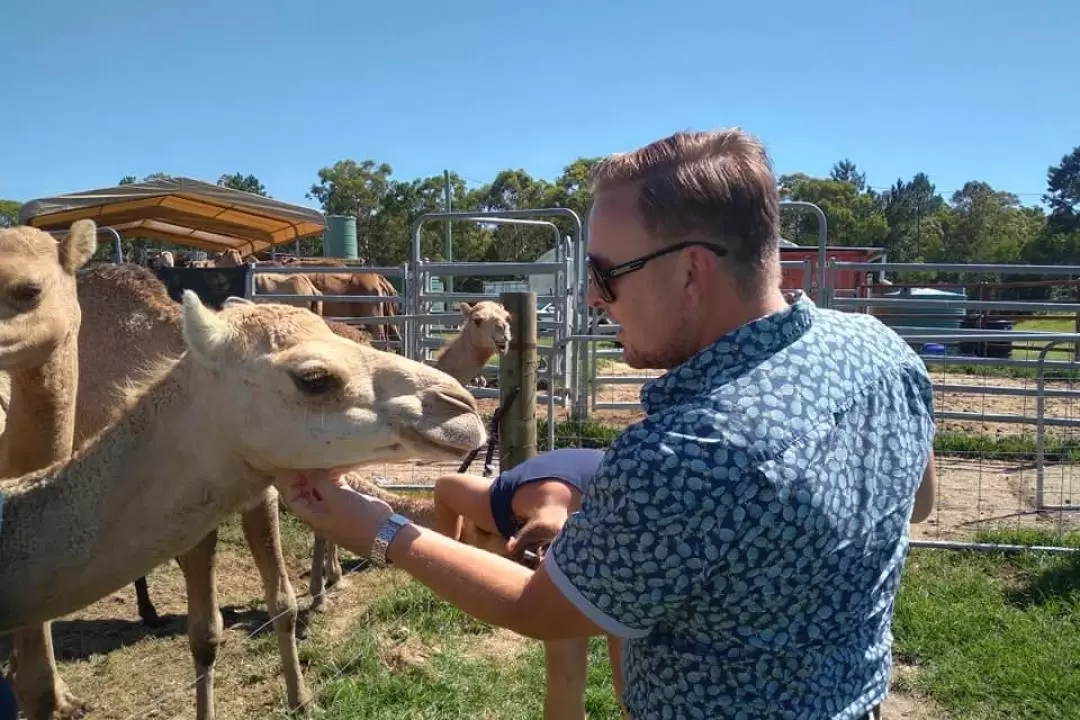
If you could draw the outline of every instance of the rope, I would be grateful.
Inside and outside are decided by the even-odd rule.
[[[494,451],[499,439],[501,419],[516,398],[520,391],[520,387],[513,387],[503,400],[492,416],[487,445],[483,473],[483,477],[491,477],[494,471],[492,466]],[[480,451],[480,447],[469,452],[458,470],[459,474],[466,473]]]

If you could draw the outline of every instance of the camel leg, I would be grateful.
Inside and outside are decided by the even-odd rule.
[[[327,591],[340,585],[343,575],[338,550],[335,544],[316,534],[315,539],[309,581],[309,594],[311,598],[310,610],[319,611],[323,609],[325,604]]]
[[[151,600],[149,595],[147,579],[144,576],[137,579],[134,584],[135,588],[138,609],[138,613],[144,625],[151,627],[159,627],[165,623],[158,614],[154,605]]]
[[[326,588],[331,589],[341,586],[343,574],[338,548],[335,543],[327,541],[326,546],[326,569],[325,573],[326,577]]]
[[[298,614],[297,601],[289,579],[280,541],[276,494],[268,492],[258,504],[242,513],[242,524],[244,535],[262,579],[267,606],[277,637],[283,672],[286,684],[288,701],[291,711],[303,708],[305,715],[310,711],[308,707],[312,697],[305,684],[300,666],[296,641],[296,630]]]
[[[28,720],[50,720],[82,717],[88,710],[88,706],[71,693],[56,669],[51,632],[51,622],[17,629],[13,631],[14,674],[12,680],[12,685],[22,712]]]
[[[586,685],[588,638],[574,638],[566,640],[545,642],[546,688],[544,704],[544,720],[585,720],[584,698]]]
[[[216,560],[216,544],[218,533],[216,527],[192,549],[177,559],[184,574],[188,604],[187,632],[196,674],[196,720],[215,720],[215,711],[213,693],[214,665],[218,649],[223,640],[223,620],[217,603],[215,570]]]
[[[323,580],[325,565],[326,541],[323,537],[315,534],[309,582],[309,594],[311,598],[310,610],[315,611],[322,610],[325,603],[325,597],[323,593]]]

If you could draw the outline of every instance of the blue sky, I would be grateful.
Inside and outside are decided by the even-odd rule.
[[[0,114],[0,198],[19,200],[116,184],[120,177],[161,171],[213,181],[223,172],[255,173],[277,198],[314,206],[304,195],[321,167],[349,157],[390,163],[399,179],[437,174],[447,167],[477,185],[510,166],[550,179],[576,157],[628,149],[676,130],[739,125],[765,140],[778,171],[824,175],[842,156],[853,159],[877,187],[924,170],[943,192],[976,178],[1019,194],[1025,203],[1039,203],[1048,168],[1080,142],[1080,94],[1075,93],[1077,0],[854,2],[778,2],[555,0],[533,5],[484,0],[391,2],[207,0],[176,2],[12,0],[5,6],[0,56],[5,98]]]

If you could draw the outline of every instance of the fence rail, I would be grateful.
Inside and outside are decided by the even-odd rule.
[[[1009,497],[1027,497],[1013,509],[1015,514],[1062,518],[1080,511],[1080,476],[1073,493],[1073,447],[1080,449],[1075,433],[1080,426],[1080,360],[1080,334],[1063,329],[1080,329],[1080,297],[1076,294],[1080,266],[938,263],[858,262],[837,259],[828,245],[827,217],[811,203],[782,203],[782,211],[813,215],[819,222],[818,244],[811,259],[782,262],[787,292],[802,291],[823,309],[873,314],[890,326],[917,351],[934,378],[937,421],[944,431],[971,434],[973,443],[1026,448],[1018,455],[1007,450],[944,453],[949,465],[942,476],[959,483],[961,477],[979,478],[970,500],[954,515],[983,517],[981,507],[1006,484],[1020,484]],[[548,385],[537,390],[538,407],[547,408],[548,448],[556,445],[556,424],[565,419],[623,425],[641,408],[633,387],[657,377],[659,373],[627,369],[617,335],[619,328],[588,305],[585,268],[587,234],[578,214],[563,207],[504,213],[432,213],[418,218],[411,228],[410,260],[399,266],[255,266],[249,280],[249,296],[264,300],[306,302],[308,295],[256,293],[255,274],[378,273],[397,281],[398,291],[390,296],[323,295],[321,301],[339,303],[394,303],[397,315],[334,318],[348,323],[400,327],[403,340],[383,344],[416,360],[432,362],[431,353],[446,343],[445,330],[462,322],[459,312],[434,312],[436,304],[498,300],[498,293],[454,291],[453,278],[517,277],[547,283],[537,294],[538,304],[553,309],[538,319],[539,356],[546,365],[539,376]],[[554,260],[538,262],[432,262],[421,257],[420,232],[424,224],[449,220],[548,229],[553,237]],[[909,273],[944,279],[923,282],[920,287],[963,288],[951,295],[915,294],[912,282],[891,282],[896,275]],[[1025,327],[1023,321],[1036,315],[1066,319],[1056,329]],[[497,398],[500,393],[491,387],[470,387],[477,399]],[[954,542],[973,548],[975,543],[950,538],[919,540],[945,547]],[[980,276],[1007,276],[1032,278],[1007,282],[977,282]],[[430,285],[433,277],[446,280],[445,292]],[[498,365],[488,364],[481,374],[495,376]],[[1031,294],[1017,296],[1017,288],[1027,285]],[[1003,323],[984,328],[987,320],[1002,319]],[[570,229],[568,244],[559,228]]]

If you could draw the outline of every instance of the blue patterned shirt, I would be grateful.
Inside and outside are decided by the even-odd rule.
[[[871,316],[819,309],[809,299],[799,299],[789,308],[738,328],[642,389],[641,400],[647,417],[622,433],[610,447],[579,511],[570,517],[544,561],[555,584],[584,613],[611,634],[624,637],[625,704],[634,720],[688,718],[860,720],[886,696],[891,668],[891,623],[894,599],[908,550],[908,524],[934,435],[931,381],[921,360],[898,335]]]

